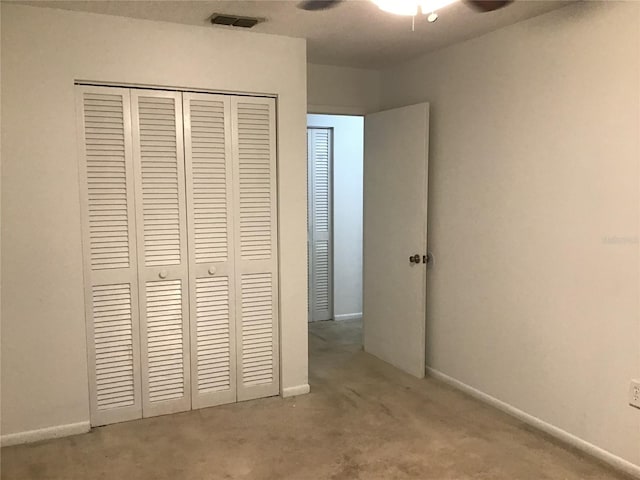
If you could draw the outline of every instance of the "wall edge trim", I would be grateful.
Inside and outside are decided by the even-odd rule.
[[[553,425],[479,390],[433,368],[427,366],[427,373],[429,377],[436,379],[485,403],[509,415],[514,417],[531,426],[617,469],[636,478],[640,479],[640,465],[637,465]]]
[[[334,318],[335,321],[341,321],[357,319],[361,319],[363,316],[362,312],[355,312],[357,313],[343,314],[335,315]]]
[[[309,384],[302,384],[300,385],[283,388],[282,393],[282,397],[285,398],[302,395],[310,393],[310,388]]]
[[[307,114],[332,115],[341,115],[360,116],[364,116],[368,113],[367,108],[360,106],[341,106],[329,105],[307,104]]]
[[[75,423],[59,425],[55,426],[3,435],[0,438],[0,443],[2,447],[17,445],[58,438],[90,432],[91,427],[89,421],[84,421]]]

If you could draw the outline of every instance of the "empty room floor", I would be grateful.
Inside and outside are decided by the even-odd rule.
[[[30,480],[35,479],[124,479],[128,480],[225,479],[456,479],[556,479],[571,480],[628,478],[528,427],[521,422],[431,379],[418,380],[364,353],[361,347],[361,325],[359,321],[311,323],[309,337],[311,394],[295,398],[272,398],[129,422],[96,429],[89,434],[2,449],[2,479]]]

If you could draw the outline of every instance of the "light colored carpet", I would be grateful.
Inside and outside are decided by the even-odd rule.
[[[514,419],[431,379],[417,380],[363,352],[360,344],[361,326],[359,321],[314,323],[310,327],[310,372],[311,394],[289,399],[271,398],[119,424],[96,429],[88,434],[29,445],[5,448],[2,452],[2,478],[20,480],[51,479],[69,480],[108,479],[120,480],[307,479],[386,479],[458,480],[469,479],[505,480],[532,479],[592,480],[626,478],[594,460],[557,442]]]

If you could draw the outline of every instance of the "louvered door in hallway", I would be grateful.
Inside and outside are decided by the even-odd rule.
[[[308,180],[309,202],[308,218],[309,258],[309,299],[310,321],[316,321],[329,320],[333,318],[333,271],[332,264],[333,260],[332,181],[332,128],[311,127],[307,129],[308,149]]]
[[[92,426],[279,394],[277,231],[275,101],[270,98],[104,87],[78,86],[78,101],[84,250],[87,330]]]

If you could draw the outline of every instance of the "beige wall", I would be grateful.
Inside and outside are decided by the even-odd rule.
[[[74,80],[82,80],[278,94],[281,327],[282,385],[286,392],[304,391],[307,384],[306,264],[298,260],[306,257],[306,57],[304,40],[195,27],[2,4],[2,226],[2,435],[89,420],[83,300],[82,264],[74,92]]]
[[[308,64],[308,109],[309,113],[361,115],[378,111],[380,104],[380,71],[324,65]]]
[[[429,244],[437,262],[429,274],[427,355],[429,366],[635,464],[640,466],[640,411],[627,406],[630,378],[640,378],[638,218],[639,214],[640,6],[637,2],[581,2],[423,57],[382,74],[382,104],[386,108],[425,101],[431,102]]]
[[[627,406],[628,380],[640,377],[639,266],[638,246],[640,129],[640,6],[635,3],[603,3],[583,2],[449,48],[385,72],[309,64],[308,104],[310,112],[359,114],[422,101],[431,101],[431,129],[429,239],[437,264],[429,274],[427,355],[430,366],[640,466],[640,412]],[[3,4],[2,8],[2,318],[2,434],[89,420],[83,309],[73,80],[80,79],[279,94],[282,293],[283,387],[295,388],[307,384],[306,274],[298,259],[305,255],[305,64],[303,41]]]

